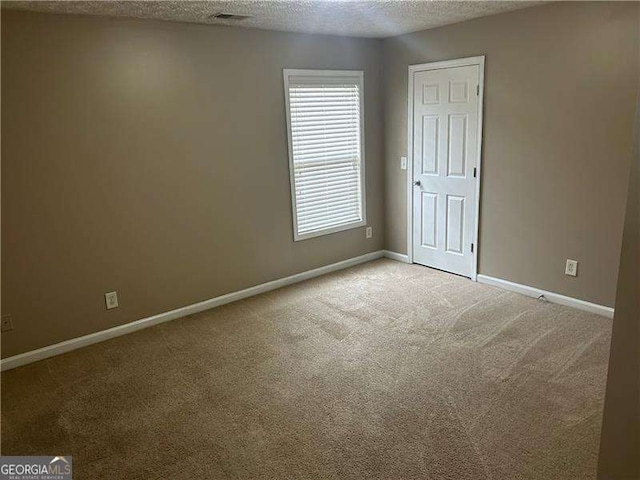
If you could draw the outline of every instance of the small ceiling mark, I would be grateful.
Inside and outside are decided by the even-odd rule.
[[[244,20],[250,18],[250,16],[248,15],[233,14],[233,13],[218,12],[213,14],[208,17],[209,19],[230,20],[237,20],[235,21]]]

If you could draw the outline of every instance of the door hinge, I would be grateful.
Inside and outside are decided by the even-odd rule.
[[[477,96],[479,96],[479,83],[477,86]]]
[[[471,253],[475,252],[474,251],[474,245],[472,242],[471,247]]]
[[[477,176],[477,169],[478,168],[474,167],[473,172],[473,177],[476,178]]]

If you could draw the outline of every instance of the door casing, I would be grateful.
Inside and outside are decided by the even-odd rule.
[[[408,67],[408,79],[407,162],[407,182],[406,186],[407,194],[407,253],[409,263],[413,263],[413,184],[414,178],[413,171],[413,131],[414,73],[416,72],[465,66],[478,65],[478,79],[479,91],[477,97],[478,104],[477,147],[477,153],[476,198],[474,207],[475,213],[474,239],[473,263],[473,267],[471,279],[477,282],[478,268],[479,234],[480,214],[480,193],[482,165],[482,137],[483,115],[484,83],[485,55],[479,56],[412,65]]]

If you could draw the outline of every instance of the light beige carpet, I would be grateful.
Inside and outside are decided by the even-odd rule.
[[[380,260],[122,337],[2,374],[2,454],[72,454],[76,479],[470,479],[594,479],[598,447],[611,326],[608,319],[510,293],[427,268]]]

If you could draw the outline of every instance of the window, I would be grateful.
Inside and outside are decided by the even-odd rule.
[[[363,107],[363,71],[337,71],[291,70],[284,69],[284,77],[289,147],[289,161],[293,208],[294,240],[301,240],[366,225],[364,158]]]

